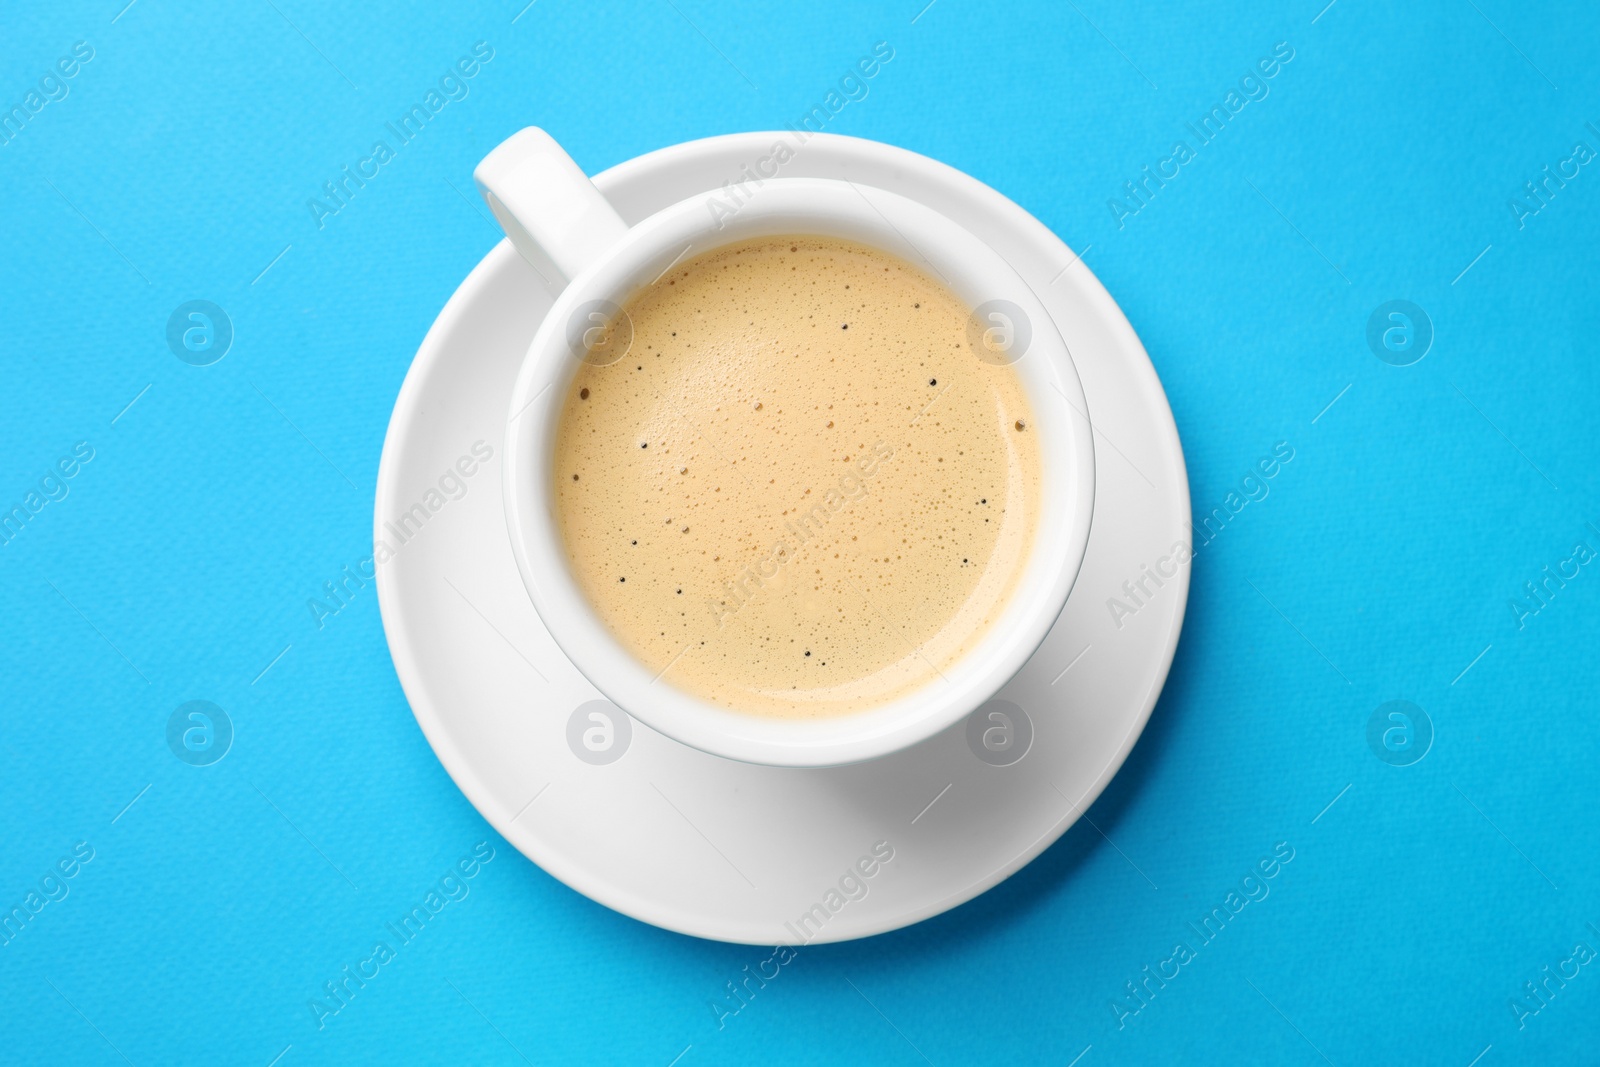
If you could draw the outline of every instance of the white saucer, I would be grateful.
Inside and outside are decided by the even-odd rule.
[[[1091,272],[1043,225],[996,191],[959,172],[911,152],[854,138],[815,134],[782,169],[783,176],[846,178],[918,199],[960,222],[1005,255],[1054,315],[1078,365],[1095,429],[1097,488],[1092,533],[1078,586],[1040,650],[971,729],[964,723],[904,752],[872,763],[820,770],[781,770],[734,763],[689,749],[637,723],[604,723],[602,697],[563,656],[523,592],[503,516],[499,466],[511,383],[550,298],[507,240],[496,246],[462,283],[427,334],[401,390],[385,442],[376,497],[376,536],[396,551],[377,574],[382,618],[397,671],[418,722],[447,771],[481,814],[520,851],[564,883],[613,909],[658,926],[705,938],[768,945],[847,940],[895,929],[960,905],[1018,870],[1059,837],[1098,796],[1136,742],[1165,680],[1181,627],[1188,589],[1186,564],[1158,588],[1143,570],[1188,541],[1189,498],[1181,449],[1166,398],[1137,336]],[[607,170],[593,180],[630,224],[679,199],[719,187],[791,134],[751,133],[707,139],[653,152]],[[1144,577],[1138,612],[1114,621],[1107,600]],[[402,543],[389,526],[407,512],[426,521]],[[479,440],[494,452],[486,463],[471,458]]]

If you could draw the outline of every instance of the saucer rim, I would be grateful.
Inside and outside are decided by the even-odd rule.
[[[380,567],[377,582],[381,618],[395,668],[412,712],[435,754],[465,797],[505,840],[566,886],[615,911],[668,930],[717,941],[758,945],[773,945],[772,928],[737,920],[738,928],[719,927],[716,919],[653,899],[591,870],[529,832],[519,832],[512,826],[516,816],[499,799],[447,727],[448,716],[430,702],[418,651],[402,621],[397,571]],[[1037,247],[1058,249],[1068,266],[1081,266],[1080,293],[1094,305],[1139,391],[1138,406],[1150,416],[1162,438],[1160,450],[1177,475],[1167,497],[1185,522],[1190,511],[1186,465],[1172,410],[1143,346],[1118,305],[1095,276],[1052,230],[996,189],[944,163],[892,145],[843,135],[813,134],[842,155],[878,155],[878,161],[908,172],[905,185],[940,183],[974,199]],[[884,917],[864,927],[850,922],[832,924],[805,943],[813,944],[852,940],[911,926],[975,898],[1020,870],[1056,841],[1099,796],[1121,768],[1145,728],[1169,674],[1185,618],[1191,570],[1184,566],[1164,629],[1146,639],[1161,646],[1156,666],[1128,699],[1139,703],[1113,753],[1062,815],[1014,858],[931,902]],[[478,291],[518,256],[508,239],[502,239],[476,264],[445,303],[408,366],[385,437],[374,504],[375,534],[398,495],[395,472],[402,446],[425,409],[424,378]],[[691,166],[733,147],[760,151],[787,131],[757,131],[704,138],[666,147],[623,161],[591,179],[611,199],[619,186],[651,172]],[[770,768],[769,774],[793,773],[787,768]]]

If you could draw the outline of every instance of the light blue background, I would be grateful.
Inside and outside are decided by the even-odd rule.
[[[1581,541],[1600,551],[1596,266],[1600,169],[1588,165],[1520,228],[1508,200],[1580,141],[1600,151],[1597,15],[1580,2],[1528,9],[1505,0],[1124,5],[1101,0],[988,8],[962,0],[762,7],[719,0],[657,0],[626,9],[556,1],[384,6],[257,0],[228,4],[103,0],[1,15],[0,103],[9,108],[79,39],[96,55],[0,154],[4,223],[0,500],[8,510],[79,440],[96,455],[0,554],[1,905],[10,909],[80,840],[96,855],[0,954],[0,1061],[22,1063],[403,1063],[869,1061],[1432,1063],[1593,1062],[1600,1025],[1600,963],[1587,966],[1520,1029],[1509,1001],[1581,941],[1600,949],[1595,701],[1600,565],[1590,564],[1520,629],[1510,600]],[[455,789],[415,726],[393,672],[370,587],[319,631],[305,602],[370,547],[373,488],[387,419],[408,364],[433,316],[498,235],[465,199],[474,162],[521,125],[547,126],[589,172],[691,137],[780,126],[810,109],[880,39],[896,56],[828,128],[920,150],[992,183],[1081,249],[1149,347],[1181,429],[1197,513],[1219,505],[1258,459],[1286,440],[1296,457],[1199,557],[1179,655],[1146,735],[1090,817],[1022,873],[974,902],[911,929],[854,944],[808,949],[720,1032],[707,1004],[765,951],[686,939],[616,915],[561,886],[502,842]],[[470,889],[319,1032],[306,1004],[480,840],[497,850]],[[319,231],[305,204],[480,39],[495,56],[427,129]],[[1120,230],[1107,203],[1281,41],[1296,53],[1269,88]],[[1296,859],[1122,1030],[1110,1002],[1281,840]],[[237,333],[226,359],[203,369],[178,361],[163,339],[169,312],[191,298],[225,307]],[[233,718],[234,748],[211,768],[179,763],[164,741],[168,715],[189,699],[214,700]],[[1417,302],[1437,330],[1425,360],[1396,369],[1367,349],[1367,316],[1391,298]],[[1421,763],[1390,767],[1367,746],[1368,716],[1394,698],[1423,707],[1437,735]]]

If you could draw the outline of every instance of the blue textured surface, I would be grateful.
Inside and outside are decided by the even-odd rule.
[[[1575,2],[1529,10],[1504,0],[1116,6],[1103,0],[987,11],[962,0],[877,6],[665,0],[624,11],[562,0],[379,8],[274,0],[215,5],[115,0],[5,11],[0,107],[18,106],[0,151],[5,227],[0,505],[38,507],[2,547],[0,907],[22,907],[0,945],[0,1061],[20,1063],[669,1062],[1145,1062],[1424,1063],[1594,1062],[1600,1009],[1600,851],[1594,685],[1600,606],[1596,261],[1600,93],[1595,12]],[[808,949],[720,1029],[709,1004],[765,952],[670,935],[606,911],[547,877],[498,838],[452,786],[410,716],[390,663],[370,585],[319,629],[306,602],[367,550],[380,443],[407,363],[442,302],[498,237],[465,198],[475,160],[521,125],[545,125],[590,172],[679,140],[794,122],[881,40],[895,56],[827,127],[923,151],[992,183],[1081,249],[1139,331],[1168,390],[1186,450],[1197,519],[1261,491],[1243,479],[1281,441],[1295,456],[1198,556],[1183,644],[1146,735],[1090,817],[1004,886],[934,921],[861,943]],[[320,1027],[309,1004],[482,841],[494,859],[443,887],[457,898]],[[439,113],[320,227],[308,203],[481,40],[493,57],[444,87]],[[232,750],[205,768],[175,759],[167,721],[188,700],[214,701],[233,722]],[[197,368],[168,348],[168,316],[191,299],[225,308],[235,336],[221,361]],[[1375,356],[1367,318],[1390,299],[1425,308],[1435,336],[1420,363]],[[1406,767],[1404,721],[1369,719],[1389,700],[1411,700],[1432,723],[1432,748]],[[1191,927],[1234,890],[1257,895],[1208,943]],[[1135,202],[1122,185],[1160,167],[1180,139],[1193,155]],[[1242,880],[1281,841],[1295,858],[1262,882]],[[1190,127],[1217,105],[1228,121],[1207,144]],[[1280,41],[1294,58],[1239,86]],[[1176,975],[1129,997],[1145,966]]]

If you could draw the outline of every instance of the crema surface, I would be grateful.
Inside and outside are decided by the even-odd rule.
[[[943,284],[906,262],[865,246],[830,239],[779,237],[742,242],[689,260],[628,300],[632,339],[620,360],[581,366],[562,404],[554,457],[557,517],[574,577],[612,633],[666,684],[729,708],[760,715],[823,716],[856,712],[933,684],[978,641],[1001,613],[1031,546],[1040,492],[1039,451],[1030,408],[1015,370],[979,360],[968,339],[968,310]]]

